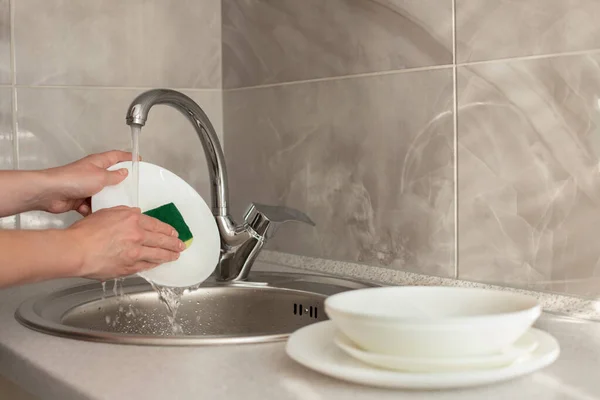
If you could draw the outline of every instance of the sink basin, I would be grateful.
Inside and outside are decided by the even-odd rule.
[[[326,297],[335,293],[372,286],[359,282],[326,276],[301,274],[254,272],[246,283],[224,283],[209,279],[198,288],[187,292],[183,295],[176,319],[181,329],[178,333],[173,332],[166,306],[160,302],[158,295],[147,282],[140,278],[131,278],[124,281],[122,297],[104,293],[99,283],[84,284],[27,300],[19,308],[16,313],[17,320],[27,327],[44,333],[77,339],[124,344],[149,345],[207,345],[235,343],[251,343],[283,340],[292,332],[309,324],[327,319],[323,306]]]

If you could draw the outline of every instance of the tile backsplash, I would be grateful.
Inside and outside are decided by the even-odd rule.
[[[222,0],[223,46],[224,128],[236,211],[251,200],[285,204],[307,211],[318,227],[289,226],[268,246],[271,250],[485,282],[586,296],[600,296],[600,251],[594,240],[600,212],[600,8],[597,0],[438,0],[432,1],[358,0],[312,1]]]
[[[162,0],[100,1],[50,0],[0,0],[0,84],[7,84],[0,88],[0,168],[40,169],[66,164],[91,153],[115,149],[131,149],[131,138],[124,114],[131,101],[143,91],[158,87],[177,88],[198,102],[208,114],[222,137],[221,47],[221,0],[179,0],[175,2]],[[202,147],[191,124],[175,110],[163,105],[153,109],[141,135],[140,150],[144,160],[164,166],[183,177],[208,199],[208,175]],[[79,218],[77,214],[51,215],[41,212],[29,212],[12,219],[0,220],[1,226],[16,226],[27,229],[63,228]],[[11,67],[11,38],[15,57],[15,71]],[[12,112],[12,98],[16,99],[16,112]],[[13,160],[13,144],[18,156]]]
[[[285,225],[267,248],[283,252],[484,282],[593,297],[600,295],[600,251],[593,240],[600,213],[600,11],[598,0],[279,0],[141,0],[100,2],[73,0],[0,0],[0,167],[43,168],[66,163],[91,152],[130,147],[124,116],[127,105],[141,91],[158,86],[178,88],[194,98],[207,112],[225,140],[234,215],[239,218],[249,201],[288,205],[308,212],[318,226]],[[142,134],[142,156],[177,172],[206,195],[208,188],[204,157],[192,127],[172,109],[157,107]],[[31,213],[0,221],[1,226],[30,228],[68,225],[76,217]]]
[[[9,0],[0,0],[0,84],[10,84],[12,81],[11,55],[10,48],[10,9]]]
[[[600,49],[600,38],[598,21],[600,20],[600,2],[596,0],[456,0],[456,41],[457,59],[459,63],[487,60],[590,50]]]
[[[7,87],[0,87],[0,169],[12,169],[14,156],[13,143],[14,136],[13,132],[12,107],[12,95],[11,88]]]
[[[372,76],[359,79],[317,81],[300,85],[276,86],[225,93],[224,116],[228,146],[226,156],[230,171],[232,201],[238,216],[249,201],[291,206],[307,212],[317,224],[316,228],[293,224],[282,230],[271,244],[271,249],[316,257],[365,263],[453,277],[454,265],[454,193],[452,69],[446,68],[428,71]],[[413,99],[402,100],[407,93],[412,93]]]
[[[130,130],[124,121],[125,112],[131,101],[141,91],[129,89],[93,90],[82,88],[31,88],[17,88],[17,96],[20,106],[17,113],[19,154],[19,168],[24,169],[40,169],[50,165],[62,165],[76,160],[88,154],[104,151],[108,148],[126,149],[130,147]],[[146,161],[164,166],[183,178],[200,192],[204,199],[210,199],[208,175],[202,146],[191,124],[175,109],[158,106],[152,110],[146,125],[142,130],[140,142],[140,153]],[[215,122],[215,129],[221,133],[220,119],[222,99],[220,91],[183,91],[200,105]],[[73,222],[77,214],[53,216],[38,212],[21,215],[21,228],[41,228],[47,223],[56,227],[63,227]]]
[[[282,0],[275,1],[254,0],[224,0],[222,4],[223,22],[223,87],[232,88],[353,74],[395,70],[410,67],[421,67],[452,63],[452,2],[444,0]]]
[[[14,34],[17,67],[16,76],[17,85],[69,85],[126,87],[151,87],[160,86],[182,88],[221,88],[221,53],[220,0],[179,0],[175,1],[155,0],[116,0],[94,1],[62,0],[14,0]]]
[[[13,169],[13,139],[12,114],[12,96],[11,89],[7,87],[0,87],[0,169]],[[0,218],[0,229],[8,229],[16,227],[16,216],[9,216],[11,217]]]
[[[600,286],[589,278],[600,277],[600,247],[594,242],[600,221],[600,53],[475,65],[459,67],[458,88],[459,123],[458,127],[459,268],[463,278],[506,283],[527,282],[535,288],[590,294],[600,293]]]

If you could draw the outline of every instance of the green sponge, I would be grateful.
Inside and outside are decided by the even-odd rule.
[[[187,248],[189,248],[193,240],[193,235],[177,207],[172,202],[147,211],[144,214],[157,219],[172,226],[179,234],[179,239],[184,242]]]

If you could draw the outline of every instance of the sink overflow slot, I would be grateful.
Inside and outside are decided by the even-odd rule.
[[[308,313],[309,317],[317,319],[318,317],[318,307],[314,306],[304,307],[302,304],[294,303],[293,307],[293,311],[294,315],[298,315],[301,316]]]

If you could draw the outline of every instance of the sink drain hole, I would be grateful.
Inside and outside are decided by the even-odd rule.
[[[298,315],[301,316],[304,314],[308,314],[309,317],[316,319],[318,319],[318,307],[316,306],[310,306],[305,308],[302,304],[294,303],[293,306],[293,311],[294,315]]]

